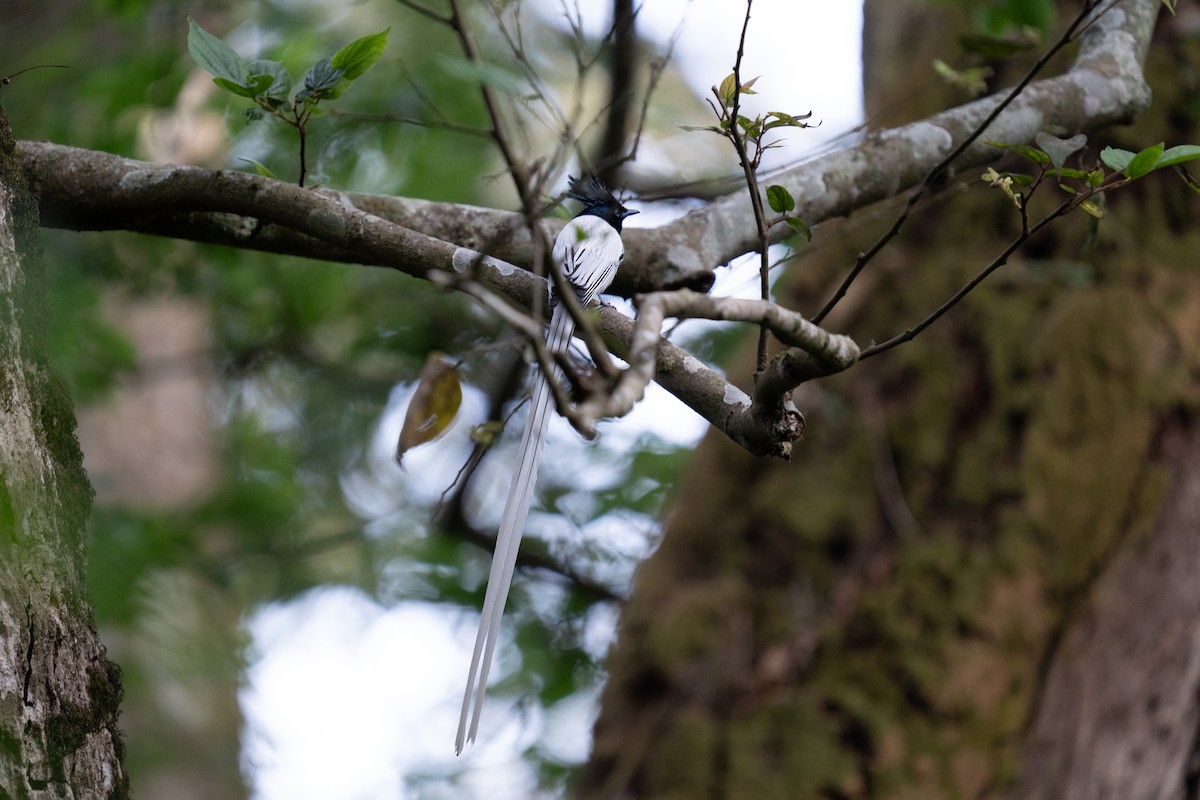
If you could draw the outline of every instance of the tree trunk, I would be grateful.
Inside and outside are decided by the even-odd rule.
[[[122,741],[116,726],[121,689],[118,669],[106,659],[97,636],[85,591],[86,523],[92,495],[74,433],[75,420],[67,392],[48,367],[43,345],[49,310],[38,233],[37,211],[14,159],[14,140],[3,112],[0,108],[0,385],[4,389],[0,418],[0,740],[0,798],[121,798],[129,795],[121,760]]]
[[[791,464],[751,459],[717,435],[706,438],[682,484],[660,548],[644,565],[622,619],[580,794],[588,798],[1178,798],[1198,798],[1200,657],[1200,278],[1194,266],[1200,240],[1195,198],[1168,169],[1113,197],[1094,239],[1083,215],[1056,225],[914,342],[796,393],[809,429]],[[917,322],[994,258],[1020,227],[1013,204],[965,173],[919,211],[898,240],[873,262],[826,324],[863,342],[885,339]],[[1103,143],[1127,148],[1200,141],[1187,75],[1196,75],[1200,48],[1194,39],[1166,37],[1153,48],[1148,68],[1156,106],[1136,129],[1093,135],[1092,161]],[[817,230],[816,247],[779,284],[784,304],[809,313],[900,209],[893,205]],[[873,43],[869,105],[929,92],[931,54],[918,45],[945,37],[882,36],[883,14],[948,14],[946,6],[869,2],[865,42]]]

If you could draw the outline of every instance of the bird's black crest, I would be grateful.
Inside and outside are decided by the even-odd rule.
[[[614,196],[607,186],[598,178],[593,177],[589,182],[579,178],[569,177],[569,188],[567,196],[579,201],[589,208],[610,206],[620,208],[621,204]]]
[[[583,203],[584,207],[577,216],[596,216],[608,221],[618,233],[622,231],[622,223],[625,218],[639,212],[625,208],[600,179],[593,177],[590,182],[570,177],[567,196]]]

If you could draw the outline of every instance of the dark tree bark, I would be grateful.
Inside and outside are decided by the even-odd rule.
[[[1087,219],[1070,219],[1030,245],[959,307],[909,345],[797,393],[809,427],[791,465],[754,459],[712,435],[700,447],[668,521],[662,545],[643,567],[622,618],[589,763],[580,779],[582,797],[861,798],[1196,798],[1200,684],[1199,492],[1200,398],[1200,277],[1195,270],[1200,206],[1173,174],[1156,175],[1111,199],[1094,238]],[[956,176],[868,270],[825,324],[862,342],[882,340],[914,324],[991,260],[1019,229],[1016,211],[999,193],[979,190],[977,173]],[[896,109],[895,99],[930,95],[932,53],[921,48],[945,36],[888,36],[888,30],[941,30],[947,7],[890,1],[868,4],[869,108],[919,116],[929,108]],[[1196,41],[1171,37],[1169,18],[1147,66],[1156,104],[1137,128],[1093,134],[1092,160],[1103,143],[1137,150],[1165,138],[1169,144],[1200,141],[1188,77],[1200,62]],[[810,312],[899,209],[873,209],[817,232],[816,249],[782,280],[785,305]]]
[[[0,383],[4,400],[0,409],[0,708],[0,798],[119,798],[129,796],[121,759],[122,741],[116,725],[122,686],[117,668],[106,659],[95,630],[85,584],[85,526],[92,496],[74,434],[75,420],[68,394],[49,368],[44,351],[48,306],[38,233],[37,209],[17,165],[8,120],[0,109]]]

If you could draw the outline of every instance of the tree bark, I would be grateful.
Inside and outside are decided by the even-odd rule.
[[[87,599],[85,577],[86,523],[92,495],[74,434],[75,420],[68,395],[47,364],[43,343],[49,311],[38,233],[37,211],[17,164],[8,121],[0,108],[0,386],[4,387],[0,420],[0,710],[0,798],[121,798],[129,795],[121,760],[122,742],[116,724],[122,688],[118,669],[104,657]]]
[[[1027,741],[1024,769],[1019,789],[1011,795],[1026,800],[1095,800],[1099,798],[1146,798],[1150,800],[1194,800],[1200,792],[1200,546],[1200,424],[1190,419],[1186,425],[1173,424],[1163,437],[1163,461],[1169,465],[1171,489],[1150,539],[1122,550],[1097,581],[1086,602],[1055,647]]]
[[[1196,543],[1200,430],[1200,279],[1193,268],[1200,237],[1196,202],[1175,175],[1161,174],[1109,199],[1109,215],[1091,232],[1087,219],[1070,219],[1030,245],[940,322],[898,350],[796,393],[809,425],[792,466],[755,459],[710,435],[682,483],[659,550],[644,564],[622,618],[580,795],[587,798],[1152,798],[1197,798],[1200,599]],[[1020,222],[1011,203],[964,173],[909,223],[903,236],[870,266],[825,324],[860,341],[881,340],[910,326],[978,272],[1015,234]],[[1155,106],[1138,128],[1093,137],[1092,161],[1104,143],[1130,149],[1200,140],[1185,76],[1200,62],[1196,41],[1168,35],[1150,53]],[[947,7],[889,1],[868,4],[866,40],[876,45],[869,104],[928,92],[930,54],[922,45],[946,38],[878,36],[891,13],[931,31],[943,25]],[[787,307],[812,310],[899,209],[872,209],[817,235],[816,248],[777,287]]]

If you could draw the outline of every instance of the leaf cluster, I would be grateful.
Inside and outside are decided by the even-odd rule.
[[[283,62],[262,59],[247,61],[225,42],[202,28],[195,20],[189,17],[188,48],[195,61],[212,75],[214,84],[235,95],[252,100],[257,105],[242,112],[251,122],[269,114],[297,129],[303,142],[304,128],[322,100],[336,100],[360,77],[375,65],[385,49],[390,28],[358,39],[339,49],[333,56],[320,59],[307,71],[299,88],[293,93],[293,81]],[[276,177],[266,166],[251,161],[261,175]],[[305,171],[302,154],[301,176]]]
[[[784,128],[803,129],[814,126],[807,121],[812,117],[812,111],[802,114],[791,114],[780,111],[769,111],[751,118],[740,113],[740,96],[757,94],[752,88],[759,78],[754,78],[739,85],[736,73],[730,73],[718,85],[711,88],[715,101],[710,99],[709,104],[717,118],[717,125],[697,126],[680,125],[684,130],[712,132],[730,140],[750,170],[757,170],[766,151],[780,146],[780,140],[767,138],[771,131]],[[787,189],[780,185],[770,185],[766,191],[768,205],[779,217],[769,220],[768,227],[783,223],[807,241],[811,241],[811,231],[806,223],[794,214],[795,200]]]
[[[1055,179],[1059,189],[1071,196],[1067,211],[1077,206],[1098,220],[1105,214],[1098,201],[1104,192],[1123,187],[1159,169],[1172,166],[1192,189],[1200,192],[1200,184],[1183,168],[1183,164],[1200,158],[1200,145],[1183,145],[1167,148],[1160,142],[1136,153],[1111,147],[1104,148],[1099,155],[1099,163],[1087,168],[1068,167],[1066,162],[1087,144],[1087,136],[1080,134],[1065,140],[1043,132],[1035,136],[1035,145],[987,142],[992,146],[1011,151],[1034,163],[1038,168],[1036,173],[998,172],[990,167],[983,177],[985,181],[1004,192],[1023,215],[1034,192],[1048,179]]]
[[[767,140],[768,131],[781,128],[803,128],[814,127],[806,121],[812,117],[812,112],[795,115],[779,111],[772,111],[750,118],[740,113],[740,96],[757,94],[752,88],[757,81],[757,77],[739,85],[735,73],[730,73],[719,85],[710,88],[717,102],[709,101],[719,122],[713,126],[680,126],[685,130],[691,131],[700,130],[710,131],[731,139],[735,138],[753,147],[752,167],[757,168],[765,151],[780,146],[780,139]]]

